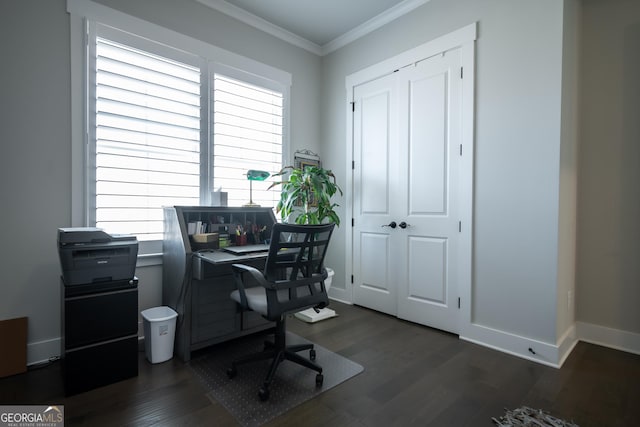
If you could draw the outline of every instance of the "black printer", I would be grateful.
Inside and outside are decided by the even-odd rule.
[[[129,280],[134,278],[138,249],[138,243],[136,237],[131,235],[110,235],[99,228],[91,227],[79,227],[75,228],[58,228],[58,248],[65,286],[71,286],[111,281]]]

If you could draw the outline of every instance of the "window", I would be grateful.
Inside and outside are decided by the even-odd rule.
[[[278,172],[282,167],[283,94],[275,91],[216,73],[213,78],[213,106],[212,111],[213,131],[213,184],[228,192],[229,205],[239,206],[251,200],[262,206],[275,206],[279,198],[279,189],[268,190],[270,181],[253,181],[252,195],[249,194],[249,184],[245,175],[248,169],[267,171],[271,174]]]
[[[86,201],[86,225],[95,225],[110,233],[135,234],[141,242],[141,253],[159,251],[159,244],[149,245],[155,249],[145,250],[145,242],[159,242],[163,237],[163,206],[180,205],[208,205],[211,199],[211,191],[222,189],[228,193],[228,206],[240,206],[250,201],[247,170],[254,169],[275,173],[282,168],[285,136],[285,117],[288,89],[282,82],[212,60],[218,50],[197,55],[121,31],[105,25],[89,23],[88,88],[88,148],[86,158],[87,184]],[[279,197],[279,189],[268,190],[269,182],[253,181],[252,186],[252,200],[260,205],[274,207]],[[234,58],[229,52],[219,55]]]

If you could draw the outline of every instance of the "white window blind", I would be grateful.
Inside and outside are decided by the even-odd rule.
[[[141,254],[154,254],[161,251],[164,223],[163,206],[209,204],[211,190],[221,188],[229,194],[228,206],[240,206],[249,202],[249,182],[246,175],[248,169],[264,170],[272,174],[281,169],[286,140],[286,118],[291,75],[285,72],[155,27],[120,29],[113,22],[87,21],[86,33],[90,39],[85,66],[88,81],[86,102],[87,152],[78,152],[77,158],[86,159],[86,186],[81,198],[84,213],[83,224],[99,227],[110,233],[134,234],[139,238]],[[263,182],[253,181],[253,200],[264,206],[275,206],[280,189],[266,190],[272,180]],[[75,150],[86,146],[75,141]],[[82,85],[74,85],[82,93]]]
[[[162,240],[163,222],[162,205],[198,205],[200,200],[200,68],[98,37],[96,47],[95,104],[95,168],[90,168],[90,172],[95,171],[95,220],[97,226],[111,233],[135,234],[139,240]]]
[[[248,169],[267,171],[271,174],[278,172],[282,166],[283,126],[283,93],[278,91],[216,73],[213,77],[212,88],[213,181],[213,188],[228,192],[228,206],[240,206],[249,202],[250,198],[250,185],[246,175]],[[280,188],[267,189],[273,180],[253,181],[253,202],[266,207],[275,207],[280,193]]]

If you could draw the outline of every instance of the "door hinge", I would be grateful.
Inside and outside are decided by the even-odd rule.
[[[355,170],[355,161],[352,161],[352,170]]]
[[[458,309],[462,308],[461,307],[461,299],[462,298],[458,297]]]
[[[355,102],[350,102],[352,108],[352,112],[355,112]]]
[[[463,79],[463,69],[465,68],[461,67],[460,70],[460,78]]]
[[[462,156],[463,152],[462,144],[460,144],[459,147],[459,155]]]
[[[459,221],[458,227],[458,231],[461,232],[461,221]]]
[[[353,228],[355,225],[355,220],[353,217],[351,222],[352,226]]]
[[[354,281],[354,275],[351,275],[351,282],[353,285]]]

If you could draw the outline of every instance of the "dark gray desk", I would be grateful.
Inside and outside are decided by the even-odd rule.
[[[267,254],[266,252],[256,254],[236,255],[217,251],[211,252],[194,254],[193,259],[191,287],[191,328],[182,332],[191,335],[190,351],[258,331],[273,327],[272,322],[268,322],[255,312],[243,312],[239,310],[236,302],[230,299],[231,292],[236,289],[232,273],[231,264],[240,263],[250,265],[262,270]],[[184,361],[190,359],[185,352]]]
[[[268,236],[275,219],[271,208],[184,207],[177,206],[164,208],[163,271],[163,304],[171,307],[179,313],[176,329],[176,337],[174,352],[182,361],[190,360],[192,351],[245,335],[273,327],[272,323],[268,322],[255,312],[242,312],[234,301],[230,299],[230,294],[235,288],[231,267],[233,263],[248,264],[262,270],[268,252],[251,253],[244,255],[236,255],[220,250],[212,251],[198,250],[187,232],[189,222],[216,220],[209,227],[227,227],[233,231],[238,224],[247,229],[246,224],[256,224],[267,229]]]

